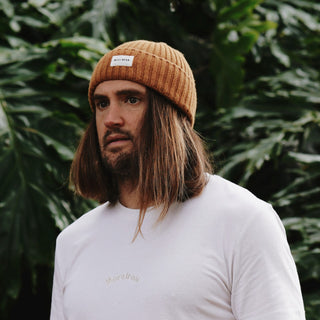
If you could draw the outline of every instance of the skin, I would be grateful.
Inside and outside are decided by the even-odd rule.
[[[102,157],[106,158],[111,167],[117,163],[119,156],[128,153],[133,152],[134,148],[134,139],[139,135],[141,123],[148,106],[146,87],[134,82],[123,80],[111,80],[100,83],[95,90],[94,95],[94,101],[96,112],[96,121],[97,133]],[[138,208],[136,189],[132,189],[130,181],[124,181],[119,181],[120,197],[120,202],[127,207],[132,208]]]

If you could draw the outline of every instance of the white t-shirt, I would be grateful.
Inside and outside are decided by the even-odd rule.
[[[119,204],[111,207],[106,203],[87,213],[65,229],[57,238],[54,281],[51,314],[51,320],[190,320],[305,320],[301,291],[295,264],[291,255],[282,223],[270,205],[257,198],[247,190],[215,175],[210,177],[208,184],[200,195],[183,203],[178,203],[171,206],[165,220],[155,225],[160,209],[152,207],[148,210],[142,227],[143,235],[132,242],[140,210],[129,209]]]

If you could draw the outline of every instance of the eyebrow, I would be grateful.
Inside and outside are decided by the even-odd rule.
[[[132,89],[124,89],[116,92],[116,96],[135,95],[143,96],[147,93],[138,90]],[[108,98],[108,96],[103,94],[94,94],[94,100],[105,99],[103,98]]]

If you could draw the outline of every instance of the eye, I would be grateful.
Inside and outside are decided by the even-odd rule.
[[[109,106],[109,101],[105,100],[99,100],[95,102],[95,106],[100,109],[104,109]]]
[[[127,102],[130,104],[136,104],[141,100],[139,98],[132,96],[134,97],[129,97],[126,99],[126,103]]]

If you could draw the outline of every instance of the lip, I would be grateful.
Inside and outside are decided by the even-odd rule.
[[[128,136],[121,134],[112,134],[107,137],[105,141],[105,146],[109,146],[112,145],[112,146],[116,145],[120,145],[129,141],[130,140]]]

